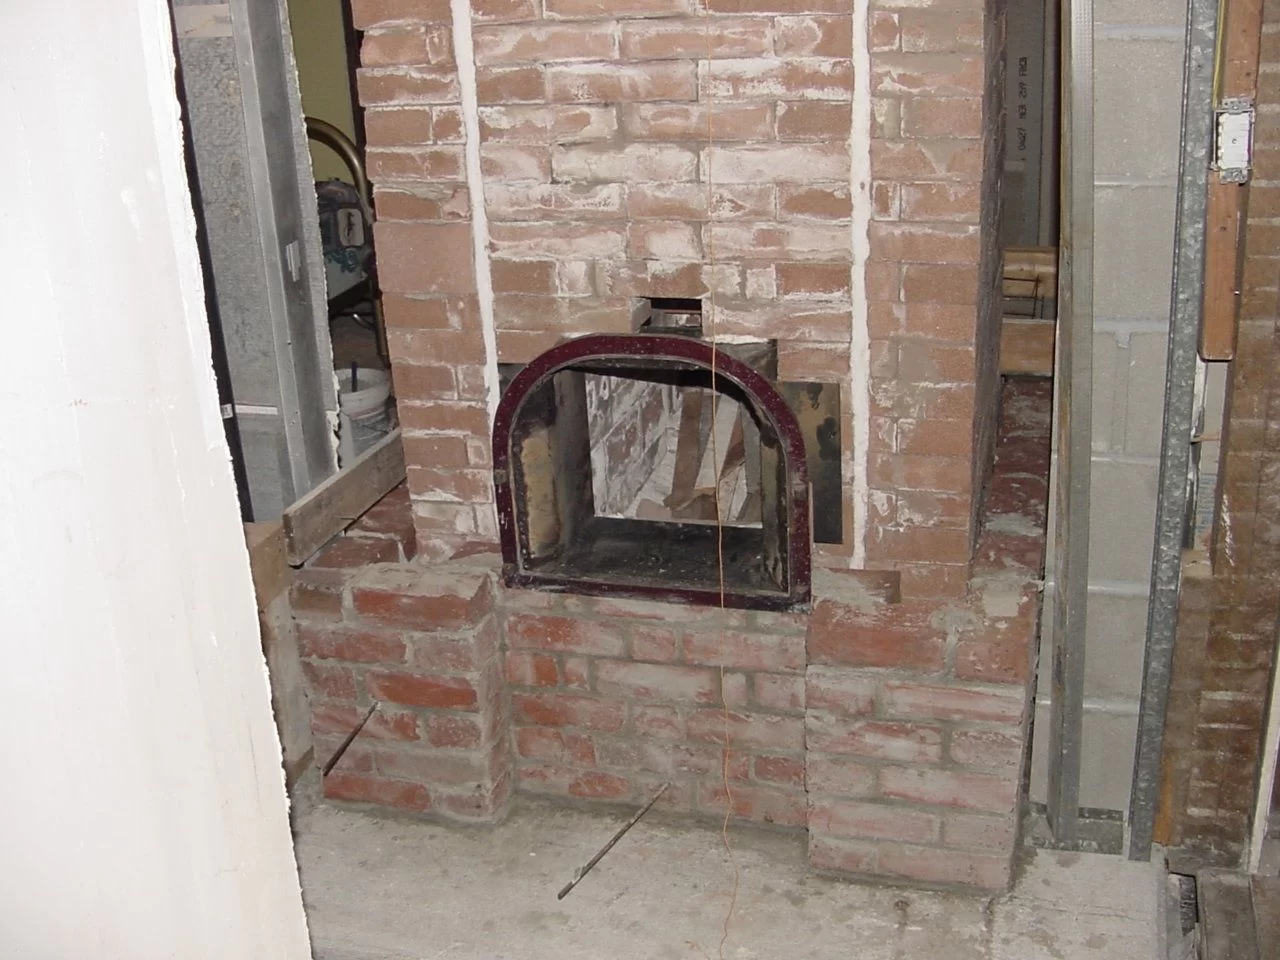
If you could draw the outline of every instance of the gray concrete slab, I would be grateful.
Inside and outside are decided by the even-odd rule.
[[[1154,960],[1156,904],[1153,868],[1113,858],[1039,853],[1031,858],[1014,893],[998,899],[844,882],[810,874],[805,865],[803,836],[731,827],[732,861],[715,827],[664,818],[645,819],[564,902],[555,893],[627,817],[525,802],[498,828],[459,828],[408,820],[382,819],[303,801],[296,813],[297,849],[315,956],[319,960],[542,960],[690,958],[821,960],[1008,960],[1043,957],[1100,960]],[[722,954],[719,946],[736,875],[738,896]]]

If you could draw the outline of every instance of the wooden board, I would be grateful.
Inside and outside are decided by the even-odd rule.
[[[1055,321],[1051,320],[1011,317],[1004,317],[1002,325],[1000,360],[1000,373],[1007,375],[1022,375],[1048,377],[1053,375],[1056,326]]]
[[[1235,357],[1242,267],[1244,217],[1248,187],[1239,184],[1221,183],[1217,174],[1209,176],[1206,219],[1205,274],[1200,354],[1207,361],[1229,361]],[[1221,40],[1222,51],[1218,89],[1220,98],[1256,97],[1257,75],[1261,35],[1262,0],[1233,0],[1224,6],[1225,16]]]
[[[406,474],[401,432],[397,428],[344,469],[329,478],[284,511],[282,521],[287,543],[287,559],[290,566],[300,566],[333,537],[344,530],[387,493],[405,479]]]
[[[287,541],[282,522],[261,522],[244,524],[246,543],[250,557],[252,578],[260,612],[288,587],[291,577],[290,567],[287,562]]]
[[[1211,175],[1208,186],[1206,224],[1205,275],[1200,350],[1201,357],[1207,361],[1230,361],[1235,356],[1237,323],[1240,303],[1245,186],[1240,184],[1221,183],[1216,175]]]

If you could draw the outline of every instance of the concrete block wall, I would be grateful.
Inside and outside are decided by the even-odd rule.
[[[1088,808],[1127,810],[1141,686],[1146,617],[1154,532],[1173,250],[1184,39],[1185,4],[1172,0],[1099,0],[1095,4],[1095,261],[1091,509],[1089,599],[1081,804]],[[1046,795],[1049,658],[1043,654],[1032,798],[1042,802]]]

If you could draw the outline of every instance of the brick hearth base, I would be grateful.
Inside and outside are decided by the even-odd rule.
[[[999,891],[1009,883],[1028,756],[1048,465],[1049,391],[1044,382],[1006,384],[994,475],[988,488],[968,592],[962,600],[890,600],[870,595],[857,578],[835,571],[818,572],[811,615],[749,612],[502,589],[496,557],[483,555],[428,565],[394,559],[412,551],[407,497],[398,491],[297,575],[292,598],[310,691],[317,757],[328,757],[375,698],[383,705],[324,784],[327,798],[461,820],[487,823],[503,817],[511,791],[634,805],[668,780],[667,809],[719,818],[728,803],[739,820],[808,830],[810,864],[824,871]]]

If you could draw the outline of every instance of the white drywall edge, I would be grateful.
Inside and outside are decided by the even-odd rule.
[[[6,349],[13,362],[0,379],[6,421],[0,436],[0,636],[5,663],[0,680],[6,723],[0,762],[10,774],[0,806],[0,956],[145,960],[152,958],[301,960],[310,955],[247,556],[212,371],[209,335],[182,149],[169,12],[163,0],[120,0],[112,5],[50,0],[0,5],[0,120],[13,139],[0,156],[0,180],[6,184],[0,254],[6,293]]]

